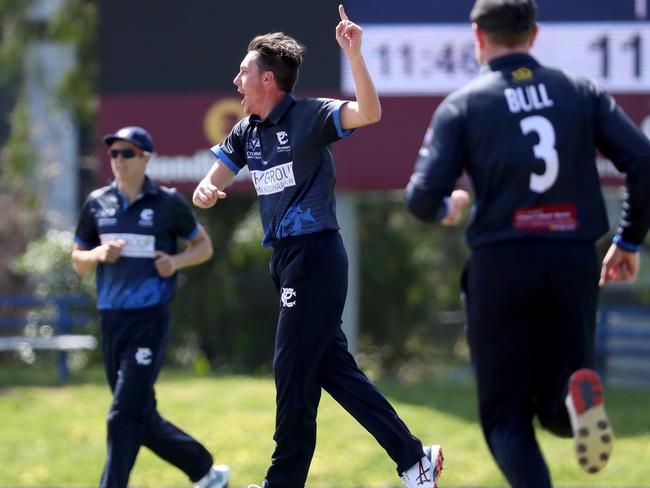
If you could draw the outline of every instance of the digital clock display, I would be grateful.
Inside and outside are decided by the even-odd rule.
[[[443,95],[458,88],[477,75],[479,68],[474,56],[474,39],[469,23],[459,24],[372,24],[364,26],[363,53],[380,95]],[[609,91],[621,93],[650,92],[650,22],[553,22],[540,24],[540,33],[531,52],[541,63],[595,80]],[[343,57],[342,74],[342,89],[344,93],[353,93],[353,85],[348,62]]]

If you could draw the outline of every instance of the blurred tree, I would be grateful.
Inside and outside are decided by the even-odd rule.
[[[16,101],[22,79],[22,68],[25,46],[31,35],[29,31],[29,24],[26,20],[26,13],[34,0],[0,0],[0,147],[5,145],[10,132],[10,116]],[[3,164],[3,173],[7,173],[7,165]]]
[[[95,0],[66,0],[64,5],[49,21],[45,29],[46,35],[50,39],[62,42],[70,42],[75,45],[77,54],[77,63],[64,79],[58,94],[63,100],[67,100],[79,125],[80,151],[80,172],[79,201],[83,201],[87,194],[94,188],[96,172],[99,164],[96,154],[96,123],[99,104],[99,49],[98,26],[99,3]]]
[[[29,24],[25,19],[25,14],[32,2],[28,0],[0,0],[0,149],[0,203],[3,209],[3,217],[0,221],[0,247],[3,253],[3,258],[0,262],[0,292],[19,289],[26,285],[9,269],[9,259],[23,250],[30,236],[34,236],[36,229],[32,215],[35,207],[28,191],[27,178],[31,160],[28,148],[21,136],[25,134],[27,125],[24,108],[18,102],[21,96],[22,66],[26,44],[32,35]]]
[[[90,273],[79,279],[74,272],[70,262],[70,255],[73,245],[73,234],[69,231],[50,230],[43,236],[30,242],[23,254],[12,260],[11,267],[14,272],[27,277],[32,283],[35,294],[45,296],[71,293],[78,294],[82,293],[91,296],[95,295],[94,275]]]
[[[94,139],[97,92],[97,74],[98,70],[96,37],[97,11],[96,2],[88,0],[67,0],[64,7],[54,16],[43,22],[33,21],[28,14],[36,0],[0,0],[0,147],[0,202],[5,210],[4,217],[0,222],[0,246],[6,259],[0,260],[0,292],[17,291],[25,288],[25,281],[20,279],[8,266],[11,257],[23,251],[29,241],[38,237],[42,231],[39,198],[38,175],[33,174],[35,158],[29,145],[28,124],[22,86],[23,80],[23,63],[26,49],[30,42],[38,40],[48,40],[73,42],[77,46],[78,66],[69,74],[61,88],[61,95],[73,108],[81,128],[83,161],[92,166],[94,159]]]
[[[93,296],[95,292],[94,275],[90,274],[79,280],[69,263],[73,236],[71,232],[50,230],[42,237],[31,241],[22,255],[11,260],[10,267],[14,273],[25,278],[33,293],[45,299],[69,294]],[[59,309],[49,304],[44,306],[30,309],[27,313],[28,324],[23,331],[24,335],[47,336],[52,333],[51,323],[58,321]],[[76,304],[72,312],[74,316],[88,318],[83,324],[78,324],[72,332],[76,334],[97,334],[97,323],[93,300],[88,300],[85,304]],[[70,353],[67,357],[68,366],[73,370],[82,368],[89,362],[101,363],[101,350],[98,348],[92,351],[77,351]],[[52,357],[52,351],[36,351],[28,349],[19,351],[19,356],[25,364],[38,364]],[[46,326],[41,327],[33,326],[40,321]],[[17,309],[24,313],[26,309]]]
[[[65,8],[61,8],[51,20],[47,27],[48,36],[53,40],[74,43],[77,49],[77,64],[74,69],[69,72],[59,92],[68,100],[77,120],[85,133],[86,137],[82,139],[82,154],[85,149],[88,154],[95,154],[95,124],[99,100],[98,91],[99,69],[98,36],[97,32],[98,20],[98,2],[94,0],[66,0]]]
[[[386,193],[368,194],[361,199],[360,217],[361,227],[361,343],[362,351],[373,355],[373,361],[380,364],[390,372],[402,372],[404,376],[428,375],[432,364],[456,364],[467,359],[463,355],[462,303],[460,296],[460,276],[463,264],[468,252],[463,243],[464,226],[455,227],[429,226],[420,224],[406,212],[401,192],[397,192],[387,199]]]
[[[217,204],[217,208],[196,212],[213,240],[214,256],[208,263],[184,270],[179,281],[177,296],[172,303],[174,341],[185,353],[192,345],[196,353],[205,354],[215,370],[247,372],[258,370],[269,370],[272,357],[277,309],[275,292],[268,274],[268,260],[271,252],[261,246],[262,236],[256,200],[252,195],[243,195],[230,192],[226,201]]]
[[[456,365],[467,360],[464,345],[462,307],[459,284],[463,263],[468,251],[462,243],[463,227],[446,228],[421,225],[406,212],[399,191],[388,197],[386,193],[369,193],[360,195],[361,287],[360,335],[361,363],[375,374],[395,374],[414,379],[431,374],[431,364]],[[254,196],[230,194],[223,208],[198,213],[214,240],[215,256],[208,264],[182,271],[177,297],[172,304],[174,318],[174,342],[184,362],[189,363],[196,354],[205,354],[214,369],[243,372],[270,370],[277,315],[277,297],[267,270],[271,251],[261,247],[262,233]]]

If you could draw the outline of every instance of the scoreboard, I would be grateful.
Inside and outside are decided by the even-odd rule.
[[[418,0],[403,0],[398,7],[391,0],[347,0],[346,6],[349,16],[361,25],[364,31],[363,54],[381,98],[385,113],[379,126],[363,130],[370,133],[365,150],[358,150],[354,157],[376,161],[389,159],[391,175],[404,184],[410,174],[422,136],[436,107],[445,96],[465,84],[478,74],[479,66],[474,55],[474,38],[468,17],[475,0],[456,0],[449,2]],[[541,63],[592,79],[613,95],[621,106],[650,137],[650,25],[648,0],[538,0],[540,31],[531,52]],[[609,185],[621,185],[622,177],[608,161],[598,161],[602,183]],[[349,67],[345,57],[341,55],[341,89],[345,97],[355,93]],[[404,188],[399,184],[382,180],[378,186]],[[385,141],[380,147],[370,141]]]
[[[475,59],[473,34],[466,24],[372,24],[364,27],[364,54],[380,94],[447,94],[475,77],[479,67]],[[579,74],[598,81],[607,91],[623,93],[645,92],[650,91],[650,22],[591,22],[587,23],[565,22],[540,23],[540,33],[532,51],[533,55],[543,63]],[[353,93],[353,85],[348,64],[344,59],[342,70],[342,88],[345,93]]]
[[[468,19],[473,1],[438,2],[406,1],[406,7],[397,13],[389,1],[351,0],[347,2],[351,17],[361,24],[364,29],[363,52],[380,94],[446,94],[467,82],[477,74],[479,66],[474,58],[474,41]],[[538,0],[540,15],[540,32],[531,53],[543,63],[594,79],[610,92],[630,93],[650,91],[650,22],[648,18],[648,0]],[[344,92],[354,93],[348,64],[342,56],[341,84]]]

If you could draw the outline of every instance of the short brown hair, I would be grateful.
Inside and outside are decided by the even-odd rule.
[[[281,90],[287,92],[291,92],[294,88],[298,78],[299,67],[302,61],[302,56],[305,51],[305,47],[291,37],[281,32],[275,32],[257,36],[249,43],[248,52],[257,52],[259,55],[257,61],[260,71],[273,71],[278,85]]]
[[[500,34],[489,32],[485,32],[485,35],[490,38],[493,43],[504,46],[509,48],[513,48],[521,45],[528,41],[532,32],[532,27],[531,30],[516,34]]]

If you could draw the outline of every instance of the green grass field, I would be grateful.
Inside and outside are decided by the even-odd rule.
[[[64,387],[24,386],[20,370],[1,366],[0,374],[0,487],[97,487],[104,456],[105,418],[111,397],[98,371],[76,374],[75,382]],[[164,372],[157,386],[159,407],[162,414],[198,438],[214,453],[216,462],[229,464],[233,470],[232,488],[246,487],[248,483],[259,483],[262,479],[273,449],[274,391],[272,379],[239,376],[223,377],[197,377],[188,373]],[[472,385],[436,382],[407,385],[383,381],[379,385],[414,433],[425,441],[444,444],[446,459],[440,487],[500,487],[506,485],[489,456],[476,420],[474,391]],[[556,485],[564,487],[650,487],[650,391],[606,388],[608,411],[616,429],[616,438],[612,460],[605,471],[593,476],[582,473],[573,458],[571,442],[541,433],[540,438]],[[323,394],[319,416],[318,443],[307,487],[384,488],[401,486],[391,461],[370,435],[327,395]],[[132,487],[191,487],[184,474],[142,449],[131,477]]]

